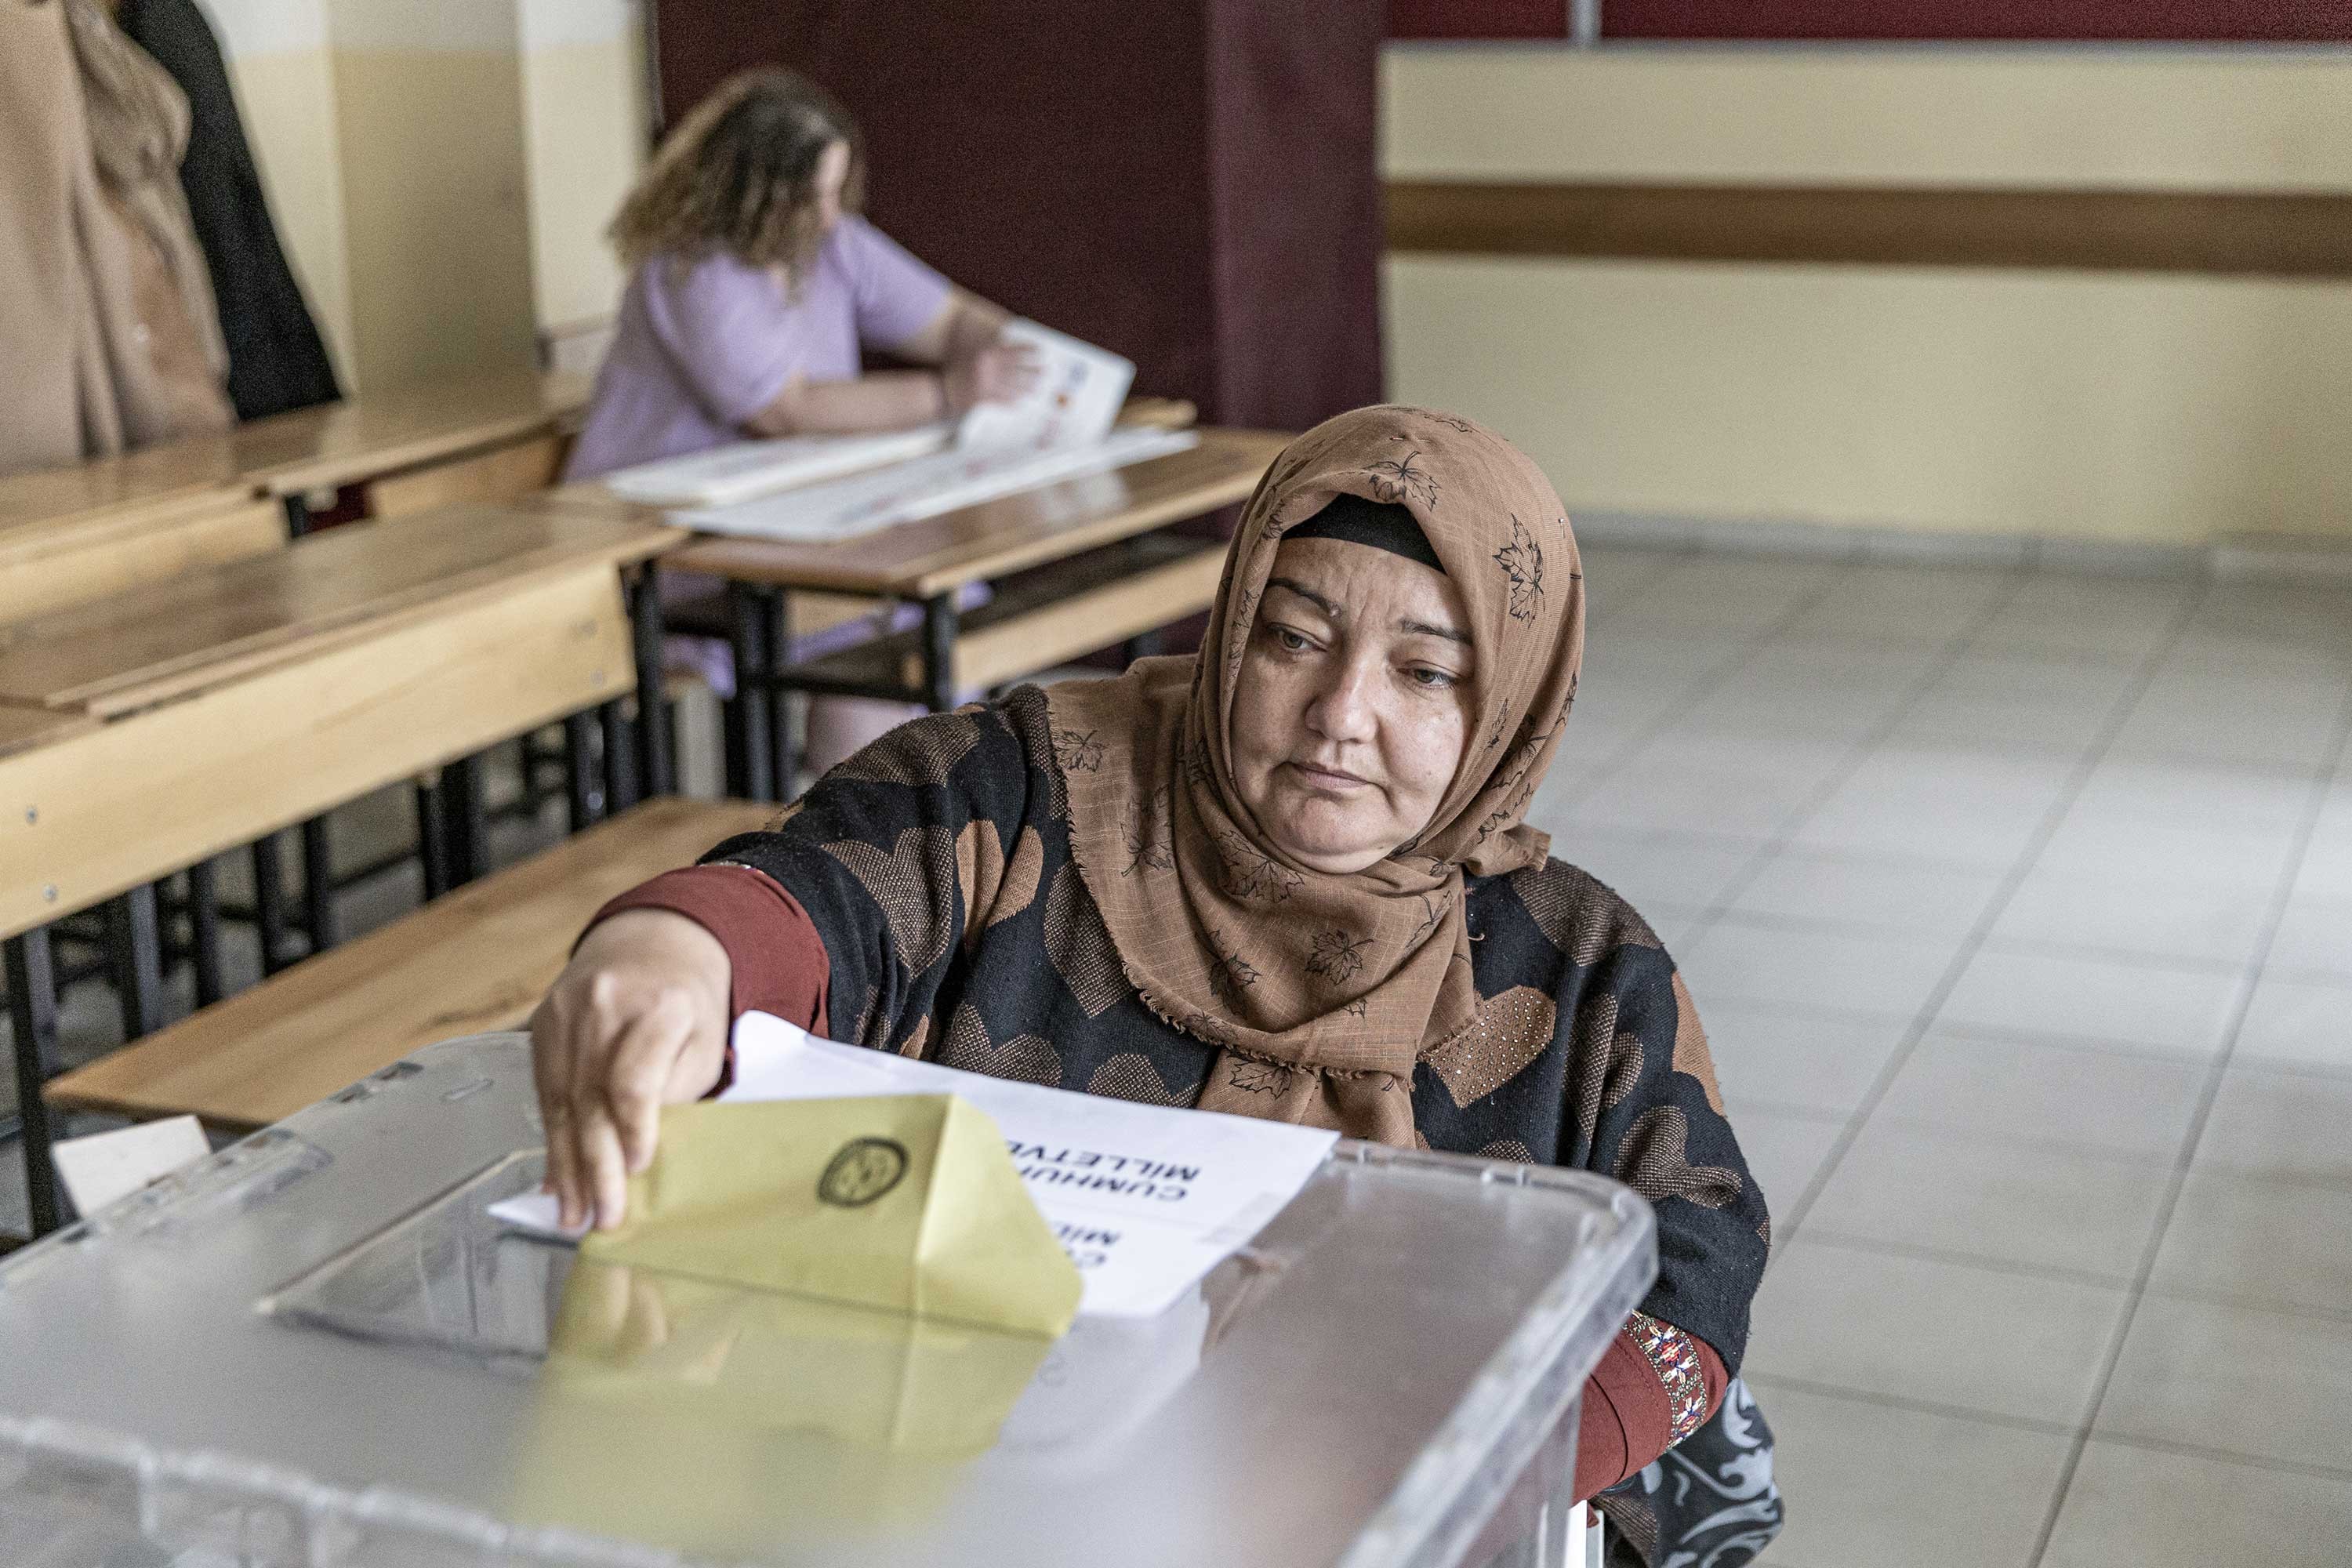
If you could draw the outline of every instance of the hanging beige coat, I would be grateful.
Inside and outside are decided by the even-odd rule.
[[[0,0],[0,471],[54,466],[179,437],[226,429],[235,420],[225,390],[226,358],[204,262],[176,177],[189,127],[185,98],[165,72],[125,37],[94,0]]]

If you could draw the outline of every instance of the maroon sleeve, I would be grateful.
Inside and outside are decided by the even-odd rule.
[[[824,945],[805,910],[779,883],[757,869],[733,865],[705,865],[663,873],[615,898],[597,911],[589,927],[616,914],[634,910],[656,909],[681,914],[707,929],[725,949],[730,963],[730,1019],[754,1009],[781,1017],[822,1037],[828,1033],[827,1005],[830,963]],[[732,1046],[714,1095],[730,1086],[733,1077]]]
[[[1574,1497],[1584,1500],[1643,1469],[1719,1408],[1728,1379],[1718,1355],[1702,1341],[1685,1335],[1705,1389],[1703,1411],[1685,1397],[1679,1409],[1637,1328],[1630,1327],[1615,1337],[1583,1388],[1574,1479]]]

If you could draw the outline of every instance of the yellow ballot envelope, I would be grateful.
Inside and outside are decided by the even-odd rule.
[[[736,1103],[699,1102],[666,1109],[655,1161],[629,1184],[627,1223],[616,1231],[592,1233],[582,1245],[583,1260],[1052,1339],[1069,1328],[1081,1297],[1081,1279],[1024,1186],[993,1121],[971,1104],[950,1094]]]

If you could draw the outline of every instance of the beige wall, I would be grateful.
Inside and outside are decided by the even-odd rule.
[[[2341,433],[2352,395],[2352,286],[2111,273],[1398,258],[1387,266],[1391,395],[1457,407],[1498,425],[1546,462],[1573,508],[2194,544],[2235,532],[2352,533],[2352,444]],[[2162,50],[1540,50],[1408,47],[1391,48],[1385,68],[1386,167],[1398,177],[2352,190],[2352,55]]]
[[[521,71],[536,321],[560,354],[566,345],[593,347],[614,311],[625,279],[604,231],[644,163],[648,119],[641,13],[635,0],[524,0]]]
[[[601,231],[640,163],[645,117],[640,16],[635,0],[209,0],[284,243],[348,386],[357,390],[525,367],[535,362],[540,334],[576,331],[611,315],[621,281]]]
[[[327,43],[325,0],[208,0],[205,7],[221,37],[239,108],[284,247],[341,374],[348,381],[354,360],[332,64]]]

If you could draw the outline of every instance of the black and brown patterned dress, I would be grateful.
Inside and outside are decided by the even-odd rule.
[[[831,772],[774,828],[719,844],[698,869],[659,879],[614,907],[670,906],[723,928],[677,882],[755,872],[807,914],[828,963],[821,1010],[833,1037],[983,1073],[1156,1104],[1192,1105],[1220,1047],[1163,1022],[1138,996],[1071,854],[1065,770],[1086,766],[1083,737],[1055,738],[1042,692],[1024,687],[1002,701],[919,720],[893,732]],[[1421,1062],[1412,1079],[1414,1124],[1432,1149],[1594,1170],[1624,1181],[1656,1206],[1660,1263],[1657,1279],[1623,1337],[1655,1375],[1674,1442],[1688,1436],[1707,1415],[1699,1347],[1736,1375],[1769,1243],[1769,1214],[1723,1112],[1705,1039],[1686,990],[1658,938],[1623,900],[1586,873],[1555,859],[1511,875],[1468,879],[1465,896],[1479,1010],[1476,1027]],[[719,930],[739,968],[789,962],[741,931]],[[1128,847],[1138,858],[1161,852],[1140,829]],[[738,998],[761,995],[759,976],[738,974]],[[1350,954],[1337,947],[1321,961],[1345,967]]]

